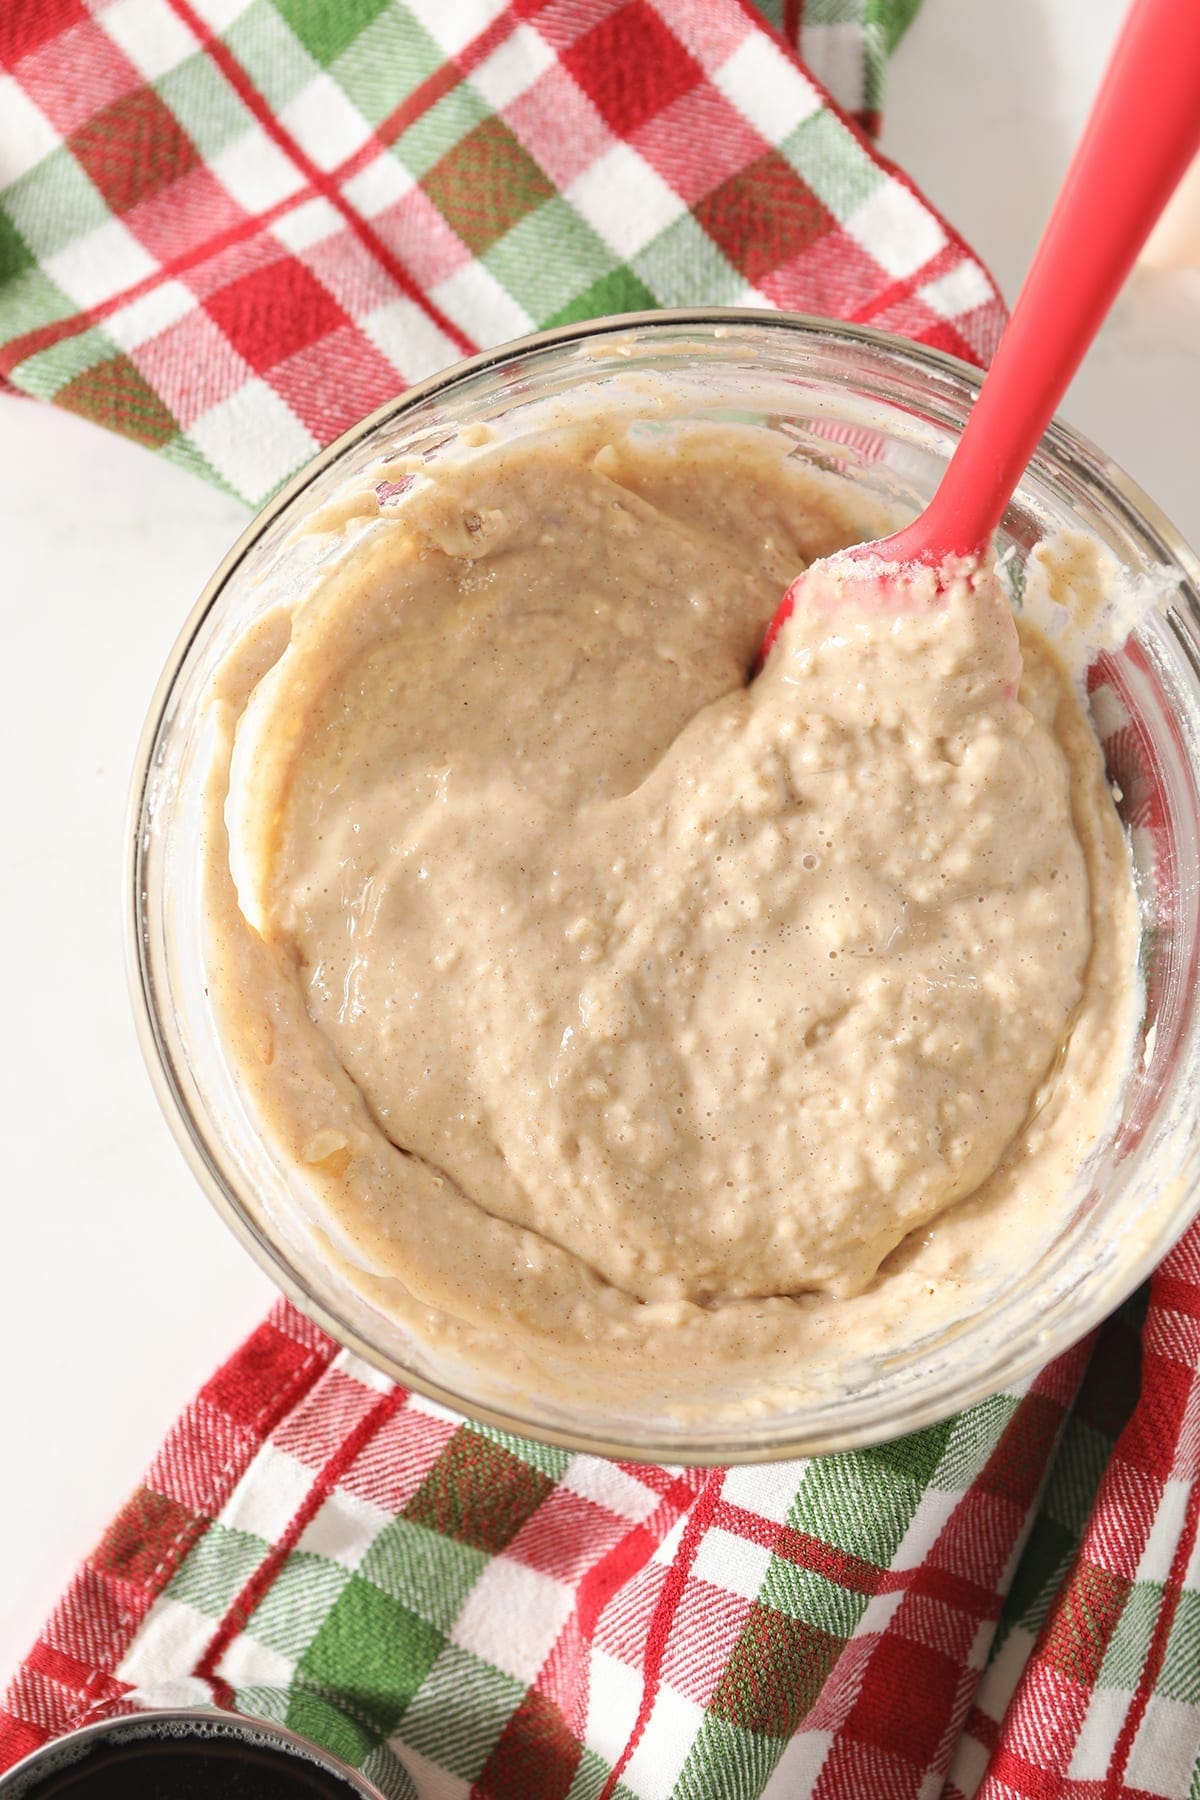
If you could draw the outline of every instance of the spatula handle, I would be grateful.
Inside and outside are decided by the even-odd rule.
[[[974,554],[988,541],[1055,410],[1146,238],[1200,145],[1200,0],[1134,0],[1079,146],[976,405],[934,500],[920,519],[888,544],[897,559],[939,562],[949,553]]]

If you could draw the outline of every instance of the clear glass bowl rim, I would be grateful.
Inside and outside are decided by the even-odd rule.
[[[449,366],[398,394],[320,450],[255,514],[211,576],[179,633],[153,694],[136,755],[127,818],[125,945],[127,975],[139,1043],[158,1103],[193,1175],[225,1224],[289,1300],[328,1335],[401,1385],[487,1426],[577,1452],[642,1463],[747,1464],[864,1448],[941,1421],[1030,1375],[1080,1340],[1145,1280],[1195,1215],[1200,1196],[1189,1191],[1158,1234],[1124,1268],[1120,1284],[1098,1284],[1092,1303],[1071,1312],[1069,1334],[1048,1343],[1034,1339],[1006,1365],[999,1384],[990,1371],[941,1398],[908,1407],[902,1419],[885,1422],[882,1429],[773,1436],[767,1418],[757,1417],[718,1442],[690,1443],[683,1439],[629,1444],[595,1432],[563,1430],[475,1401],[393,1360],[312,1291],[225,1181],[180,1086],[163,1025],[149,953],[143,817],[163,725],[192,644],[229,580],[289,504],[368,435],[470,378],[528,355],[624,334],[686,329],[702,333],[761,326],[880,353],[925,377],[942,374],[977,392],[986,371],[943,350],[870,327],[797,312],[729,307],[654,310],[585,320],[514,339]],[[1152,538],[1195,590],[1200,590],[1200,560],[1153,500],[1096,445],[1056,417],[1030,466],[1047,463],[1081,475],[1135,521],[1139,536]],[[1200,610],[1189,601],[1193,621],[1200,635]]]

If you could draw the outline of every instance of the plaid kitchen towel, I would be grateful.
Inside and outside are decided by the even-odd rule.
[[[556,322],[663,305],[734,303],[797,308],[872,323],[980,360],[993,347],[1002,314],[992,283],[958,238],[842,117],[747,0],[4,0],[0,7],[0,377],[119,430],[257,504],[325,442],[401,388],[472,351]],[[861,43],[897,28],[905,0],[822,2],[814,32],[844,32],[862,9]]]
[[[288,1722],[354,1761],[390,1796],[595,1800],[965,1795],[1200,1796],[1200,1571],[1196,1562],[1200,1241],[1194,1231],[1157,1276],[1145,1325],[1127,1312],[1020,1390],[882,1449],[754,1470],[708,1471],[600,1463],[476,1427],[384,1381],[284,1304],[199,1395],[47,1625],[0,1713],[0,1767],[66,1728],[113,1709],[213,1699]],[[864,320],[985,360],[1002,318],[996,291],[959,239],[871,149],[791,51],[798,41],[860,113],[875,109],[882,58],[914,8],[910,0],[820,0],[753,11],[740,0],[6,0],[0,7],[0,370],[11,385],[105,422],[254,502],[363,411],[466,351],[551,322],[658,304],[771,303]]]
[[[1200,1575],[1196,1457],[1200,1433],[1200,1234],[1194,1229],[1156,1275],[1144,1326],[1131,1308],[1034,1380],[942,1424],[878,1449],[748,1470],[664,1469],[575,1456],[471,1424],[387,1382],[283,1303],[185,1412],[139,1489],[75,1579],[13,1684],[0,1719],[0,1768],[63,1730],[121,1710],[216,1702],[289,1724],[354,1763],[392,1800],[824,1800],[1051,1800],[1193,1800],[1200,1788]],[[1048,1461],[1052,1471],[1030,1533],[1029,1516]]]
[[[878,131],[885,69],[889,57],[918,10],[922,0],[761,0],[761,10],[799,51],[802,61],[835,101],[874,134]]]

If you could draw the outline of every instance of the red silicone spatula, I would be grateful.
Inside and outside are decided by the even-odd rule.
[[[904,608],[906,568],[939,569],[950,559],[981,557],[1053,413],[1156,219],[1200,146],[1200,0],[1134,0],[1072,164],[978,399],[933,500],[911,525],[885,539],[853,547],[810,567],[788,589],[763,641],[764,659],[801,594],[814,601],[820,583],[825,605],[846,603],[859,574],[870,583],[872,605]]]

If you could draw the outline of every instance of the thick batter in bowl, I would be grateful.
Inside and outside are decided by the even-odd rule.
[[[911,625],[798,621],[761,680],[744,687],[760,629],[798,560],[878,529],[925,498],[970,388],[945,359],[852,331],[734,316],[563,334],[440,383],[345,440],[224,574],[168,696],[171,805],[150,785],[142,831],[147,925],[141,963],[155,993],[170,982],[181,1056],[158,1035],[189,1135],[242,1222],[330,1325],[402,1377],[528,1430],[631,1454],[764,1455],[883,1437],[1004,1384],[1111,1306],[1186,1215],[1190,1118],[1145,1026],[1134,1054],[1136,912],[1098,756],[1057,655],[1024,623],[1025,684],[1014,696],[1008,632],[987,632],[989,599],[971,592]],[[1178,569],[1118,533],[1072,469],[1050,468],[1010,512],[1005,574],[1043,628],[1063,628],[1067,592],[1111,591],[1147,642],[1166,629]],[[1139,845],[1151,948],[1148,1025],[1162,1026],[1163,833]],[[1158,709],[1190,798],[1189,697]],[[1121,652],[1097,702],[1109,723],[1132,695]],[[1195,1055],[1189,993],[1173,1020],[1172,1059]],[[232,747],[233,872],[220,825]],[[1152,1093],[1155,1128],[1134,1147]]]

